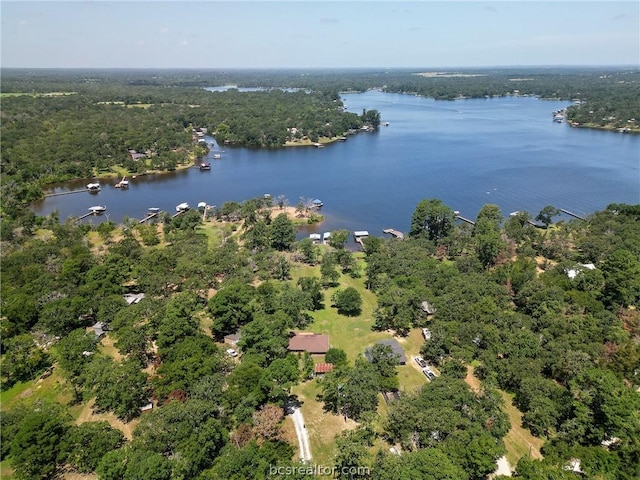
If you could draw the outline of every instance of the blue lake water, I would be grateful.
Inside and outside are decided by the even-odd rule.
[[[361,94],[344,94],[342,98],[350,111],[361,113],[363,108],[380,110],[383,122],[390,122],[373,133],[360,133],[321,149],[302,147],[262,150],[239,148],[214,148],[207,159],[213,165],[210,172],[193,168],[165,175],[141,176],[130,180],[130,188],[122,191],[113,187],[117,180],[101,181],[103,189],[97,194],[82,193],[48,198],[34,205],[35,213],[43,215],[57,209],[61,219],[84,214],[91,205],[106,205],[109,220],[119,222],[125,217],[142,218],[149,207],[157,207],[173,213],[177,204],[187,201],[192,207],[201,202],[219,206],[226,201],[242,201],[268,193],[274,196],[285,195],[290,205],[296,205],[301,197],[322,199],[325,219],[322,225],[307,228],[303,233],[338,229],[365,230],[377,235],[385,228],[408,229],[415,205],[423,198],[439,198],[466,217],[474,218],[484,203],[498,204],[505,216],[515,210],[527,210],[535,216],[546,204],[587,215],[613,202],[640,203],[640,136],[569,127],[552,121],[552,112],[570,105],[566,102],[519,97],[439,101],[414,96],[371,91]],[[83,187],[88,181],[67,184],[56,191]],[[100,222],[108,217],[88,217],[85,222]],[[220,160],[212,160],[214,151],[222,151]]]

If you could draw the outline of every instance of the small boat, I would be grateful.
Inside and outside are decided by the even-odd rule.
[[[90,183],[86,185],[86,188],[91,192],[96,192],[100,191],[100,187],[101,188],[99,183]]]
[[[216,159],[221,159],[221,154],[217,153],[213,155],[213,158]]]
[[[202,162],[199,167],[200,170],[202,171],[206,171],[211,170],[211,164],[209,163]]]
[[[106,210],[106,206],[101,206],[97,205],[99,206],[93,206],[88,209],[92,214],[96,215],[104,213]]]
[[[160,212],[160,208],[156,207],[151,207],[147,209],[150,214],[158,213]]]
[[[316,199],[312,201],[314,209],[315,208],[321,208],[323,206],[323,202],[319,199]]]
[[[184,202],[176,206],[176,212],[182,212],[187,210],[190,208],[188,203]]]
[[[198,209],[206,209],[207,205],[206,202],[199,202],[198,205]]]

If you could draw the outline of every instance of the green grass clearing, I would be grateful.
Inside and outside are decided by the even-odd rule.
[[[345,430],[353,429],[357,425],[355,421],[348,419],[346,420],[341,416],[323,411],[323,403],[316,400],[317,395],[322,392],[319,380],[315,379],[295,386],[291,392],[296,395],[302,404],[301,410],[305,420],[305,424],[309,432],[311,451],[314,463],[321,465],[333,465],[333,459],[335,455],[335,437]],[[297,440],[294,444],[297,451]]]
[[[522,413],[513,403],[513,395],[503,391],[499,390],[505,404],[505,411],[509,417],[511,427],[504,440],[507,450],[507,459],[512,467],[515,467],[520,458],[528,456],[534,459],[543,459],[540,450],[544,443],[544,440],[532,435],[531,432],[522,426]]]
[[[58,368],[54,368],[53,373],[46,378],[27,382],[22,382],[15,385],[12,388],[2,392],[0,397],[2,410],[7,410],[20,403],[31,405],[39,401],[44,401],[57,402],[65,405],[69,403],[72,398],[71,391],[61,374]]]

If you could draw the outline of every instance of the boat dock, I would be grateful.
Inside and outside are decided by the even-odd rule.
[[[144,218],[139,221],[139,224],[142,224],[158,216],[162,212],[158,211],[156,212],[149,212],[149,214]]]
[[[354,239],[360,246],[364,251],[364,246],[363,239],[368,237],[370,232],[366,231],[354,231],[353,234]]]
[[[456,213],[455,218],[470,224],[473,225],[475,225],[475,222]]]
[[[94,212],[90,212],[85,214],[77,218],[77,221],[79,221],[87,217],[95,214]]]
[[[75,220],[79,221],[83,219],[92,215],[99,215],[103,214],[106,210],[106,206],[95,206],[89,208],[89,212],[82,215]]]
[[[577,218],[581,220],[586,221],[586,219],[585,218],[567,210],[563,209],[559,209],[561,212],[573,217]]]
[[[76,190],[63,192],[62,192],[47,194],[46,193],[45,198],[59,196],[72,194],[92,191],[87,188],[83,189]]]
[[[401,232],[397,230],[390,228],[388,228],[383,230],[383,233],[392,235],[393,236],[401,240],[404,239],[404,234]]]

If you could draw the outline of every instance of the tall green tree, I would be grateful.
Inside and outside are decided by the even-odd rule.
[[[440,200],[436,199],[424,199],[417,205],[412,217],[409,235],[413,237],[426,237],[432,240],[436,241],[447,236],[452,230],[455,217],[454,211]]]
[[[292,221],[288,218],[286,214],[283,213],[276,216],[271,225],[271,246],[277,250],[289,250],[294,242],[295,241],[296,231],[295,227]]]
[[[11,442],[11,452],[12,464],[16,472],[20,477],[32,479],[52,477],[58,468],[58,458],[61,452],[61,442],[68,428],[62,416],[58,412],[41,410],[29,414],[25,417]]]

